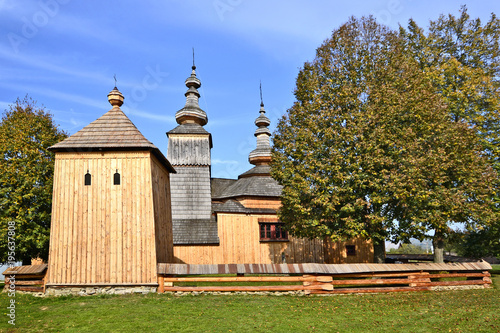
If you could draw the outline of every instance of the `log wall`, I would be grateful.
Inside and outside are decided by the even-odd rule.
[[[57,153],[55,162],[52,218],[47,285],[86,284],[141,284],[156,283],[157,245],[155,238],[155,216],[167,224],[172,222],[168,220],[169,211],[164,208],[154,211],[154,200],[160,198],[162,189],[168,181],[163,171],[158,166],[150,152],[139,152],[65,153]],[[121,176],[121,185],[113,185],[113,176],[117,169]],[[84,186],[84,177],[88,169],[92,177],[91,186]],[[163,258],[169,258],[166,242],[162,246]],[[153,195],[153,179],[160,181],[155,188],[157,194]],[[165,228],[171,229],[171,225],[157,228],[159,232],[165,234]]]

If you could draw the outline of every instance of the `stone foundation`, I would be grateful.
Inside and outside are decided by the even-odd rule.
[[[69,295],[82,296],[98,295],[107,294],[121,295],[128,294],[138,294],[157,293],[157,286],[102,286],[60,287],[53,287],[47,286],[45,296],[65,296]]]

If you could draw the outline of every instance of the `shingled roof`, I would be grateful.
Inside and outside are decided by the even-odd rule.
[[[54,151],[86,151],[119,150],[151,150],[155,155],[167,168],[171,172],[176,172],[168,161],[157,147],[143,136],[143,135],[123,112],[120,107],[123,103],[123,96],[116,87],[108,94],[108,99],[113,108],[99,118],[68,138],[48,148]]]
[[[172,221],[173,235],[173,241],[174,245],[212,244],[219,244],[219,240],[217,226],[217,222],[212,216],[212,219],[175,219]]]
[[[147,139],[146,139],[125,114],[118,108],[113,108],[102,116],[65,140],[56,144],[50,148],[54,150],[66,149],[81,149],[104,148],[144,148],[159,149]]]
[[[254,176],[252,177],[239,178],[237,181],[218,193],[216,193],[216,196],[212,196],[212,199],[224,199],[248,196],[269,197],[281,197],[282,187],[270,176]]]

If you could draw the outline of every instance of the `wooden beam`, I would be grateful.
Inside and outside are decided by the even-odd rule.
[[[311,276],[307,277],[297,276],[247,276],[241,277],[238,276],[234,277],[165,277],[164,280],[166,282],[302,282],[307,281],[330,282],[333,280],[331,276]]]
[[[160,275],[159,277],[158,275],[158,282],[159,286],[158,289],[158,293],[164,293],[165,282],[164,279],[165,279],[164,276]]]
[[[22,287],[16,287],[15,290],[18,291],[22,291],[39,292],[43,292],[43,287],[28,287],[24,286]]]
[[[346,288],[334,289],[333,291],[329,291],[311,290],[305,294],[339,294],[362,293],[377,293],[400,292],[423,291],[431,290],[430,287],[384,287],[382,288]]]
[[[183,287],[171,287],[165,286],[164,289],[166,291],[170,291],[191,292],[195,291],[202,292],[200,291],[213,292],[232,292],[243,291],[248,292],[271,291],[290,291],[313,290],[324,290],[326,291],[333,290],[333,286],[329,284],[319,284],[317,285],[311,285],[307,286],[301,285],[289,285],[267,286],[215,286]]]
[[[471,285],[482,285],[486,282],[481,279],[479,280],[473,280],[453,281],[438,281],[434,282],[420,283],[419,286],[426,286],[430,287],[435,286],[450,286]]]
[[[420,278],[422,279],[363,279],[341,280],[334,280],[330,283],[333,285],[361,285],[394,284],[406,284],[418,282],[427,282],[427,279]]]
[[[448,274],[429,274],[429,277],[432,278],[444,278],[463,277],[479,277],[492,276],[488,273],[486,274],[484,273],[450,273]]]
[[[43,285],[44,281],[42,280],[27,280],[29,281],[21,280],[16,280],[15,283],[16,287],[18,285]]]

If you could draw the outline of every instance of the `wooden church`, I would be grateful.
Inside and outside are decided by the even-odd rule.
[[[185,106],[175,114],[178,126],[168,132],[168,150],[166,158],[158,148],[144,137],[120,108],[125,99],[116,87],[107,95],[112,109],[77,133],[50,148],[55,154],[55,164],[50,245],[46,288],[56,288],[78,286],[126,286],[157,287],[158,267],[160,263],[213,264],[270,263],[338,263],[371,262],[373,258],[373,248],[370,242],[363,240],[333,243],[325,240],[296,238],[289,235],[276,215],[280,205],[281,186],[270,176],[271,155],[269,121],[261,101],[260,113],[255,122],[256,149],[249,154],[249,162],[254,166],[236,179],[211,178],[211,159],[212,137],[203,127],[208,121],[206,112],[198,104],[200,83],[193,65],[191,75],[185,82],[187,89]]]
[[[276,215],[280,205],[281,186],[270,176],[271,149],[270,142],[271,133],[268,128],[270,121],[266,116],[263,102],[261,100],[260,113],[255,122],[256,149],[249,154],[249,161],[254,167],[240,175],[237,179],[210,178],[210,150],[212,146],[211,135],[203,127],[208,121],[207,115],[200,107],[198,101],[200,97],[198,89],[201,85],[193,66],[191,75],[186,81],[186,105],[176,113],[177,127],[167,133],[169,140],[167,158],[178,173],[171,175],[174,255],[174,262],[194,264],[251,263],[348,263],[373,261],[373,248],[371,243],[360,239],[347,242],[332,243],[324,240],[295,238],[288,234]]]

